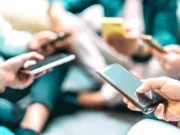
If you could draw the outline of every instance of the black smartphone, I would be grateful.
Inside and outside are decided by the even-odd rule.
[[[142,82],[135,76],[128,71],[120,65],[118,64],[114,64],[99,70],[97,70],[97,72],[100,76],[117,90],[130,101],[136,106],[143,112],[147,114],[152,112],[156,106],[160,103],[165,103],[167,102],[165,98],[164,98],[159,94],[153,90],[150,91],[146,93],[142,94],[137,93],[136,90],[139,86],[141,86],[143,82]]]
[[[62,54],[59,54],[45,58],[44,60],[38,61],[37,62],[37,63],[26,68],[24,69],[31,71],[33,71],[31,72],[35,75],[41,72],[57,66],[70,62],[75,59],[75,55],[71,54],[66,54],[60,53]]]
[[[52,45],[57,42],[60,41],[62,41],[72,36],[71,35],[70,33],[66,33],[60,32],[62,33],[59,33],[57,38],[53,40],[48,41],[41,45],[41,48],[43,48],[47,46],[48,45]],[[37,51],[39,48],[35,50],[32,51]]]
[[[149,46],[155,49],[161,53],[167,53],[163,48],[161,44],[151,36],[149,35],[142,35],[140,38],[141,40]]]
[[[42,48],[48,45],[51,45],[55,43],[55,42],[62,41],[70,37],[72,35],[69,33],[59,33],[57,38],[53,40],[51,40],[45,43],[41,46]]]

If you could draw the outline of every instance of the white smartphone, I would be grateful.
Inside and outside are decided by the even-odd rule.
[[[68,54],[60,53],[62,54],[58,54],[53,56],[48,57],[41,61],[37,61],[36,64],[30,66],[24,69],[31,71],[34,75],[35,75],[41,72],[52,68],[72,61],[75,59],[75,55],[73,54]]]
[[[118,64],[114,64],[99,70],[97,70],[97,72],[100,76],[101,77],[111,85],[124,96],[135,105],[143,112],[146,114],[147,114],[153,111],[156,106],[160,103],[165,103],[167,102],[165,98],[164,98],[159,94],[153,90],[143,94],[136,93],[136,89],[142,85],[144,83],[139,80],[139,79],[124,68],[120,65]]]

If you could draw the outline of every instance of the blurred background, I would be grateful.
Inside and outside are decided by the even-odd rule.
[[[128,131],[133,125],[147,116],[140,113],[132,113],[127,110],[125,106],[108,108],[96,109],[92,109],[85,110],[70,104],[65,106],[61,105],[61,113],[57,113],[56,117],[51,119],[48,123],[42,135],[126,135]],[[10,22],[14,29],[20,30],[27,31],[34,33],[44,30],[50,29],[50,23],[49,19],[47,15],[49,4],[47,0],[0,0],[0,12],[6,20]],[[63,91],[73,91],[78,87],[79,91],[83,90],[84,91],[88,90],[93,83],[93,82],[80,68],[75,66],[71,70],[67,77],[65,82],[63,85]],[[93,19],[95,25],[91,27],[100,27],[100,20],[103,15],[103,8],[99,5],[95,5],[78,15],[87,20],[92,21]],[[179,24],[180,22],[180,0],[178,0],[178,8],[177,12]],[[26,106],[26,101],[28,104],[28,98],[26,98],[18,103],[22,106]]]

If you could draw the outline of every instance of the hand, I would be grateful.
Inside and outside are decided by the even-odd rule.
[[[53,32],[49,31],[44,31],[40,32],[36,34],[34,34],[33,39],[30,43],[29,41],[28,48],[31,51],[36,51],[41,54],[45,56],[47,56],[52,55],[55,51],[55,49],[53,45],[47,45],[43,47],[41,46],[48,41],[53,40],[57,38],[57,34]]]
[[[125,35],[115,34],[110,35],[106,37],[104,37],[105,41],[119,52],[127,55],[135,55],[138,50],[139,46],[139,41],[140,43],[138,36],[134,34],[133,34],[129,31],[127,29],[127,33]]]
[[[151,49],[152,54],[159,60],[159,62],[164,69],[164,70],[168,72],[169,73],[178,75],[176,74],[180,73],[180,62],[179,64],[180,60],[180,46],[175,45],[171,45],[164,48],[168,53],[167,54],[163,54],[159,52],[154,49]]]
[[[21,70],[26,62],[29,60],[42,60],[44,57],[38,53],[32,52],[31,53],[23,54],[19,56],[12,58],[4,62],[0,67],[0,74],[1,88],[6,88],[4,87],[8,86],[12,88],[19,89],[23,89],[29,86],[34,80],[36,76],[35,76],[29,71],[25,70]],[[45,72],[41,73],[37,76],[44,74]],[[3,84],[5,85],[2,85]]]
[[[163,104],[159,104],[156,108],[154,114],[155,112],[155,116],[159,119],[162,119],[166,121],[180,121],[180,86],[180,82],[166,77],[159,77],[161,78],[157,78],[149,79],[145,80],[142,86],[140,86],[137,90],[138,93],[145,93],[153,89],[154,90],[167,99],[168,103],[166,106]],[[128,108],[132,110],[138,111],[140,110],[136,107],[130,102],[125,98],[124,97],[124,101],[128,106]]]

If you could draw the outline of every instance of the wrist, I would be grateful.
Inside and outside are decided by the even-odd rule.
[[[5,71],[5,69],[4,65],[0,65],[0,93],[3,93],[4,92],[6,87],[9,82],[7,77],[5,76],[8,76]]]

